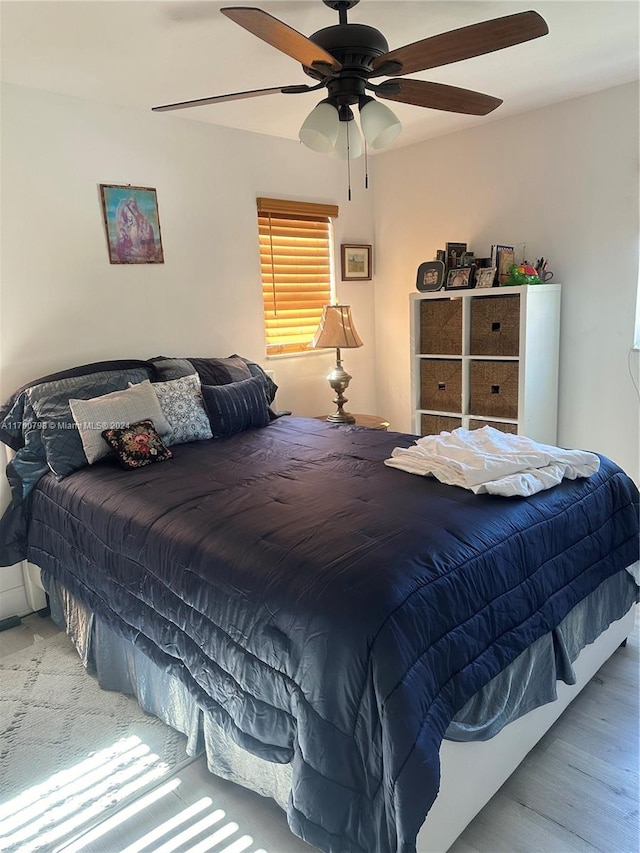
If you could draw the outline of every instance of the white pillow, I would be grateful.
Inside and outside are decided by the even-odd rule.
[[[69,404],[74,420],[78,429],[87,460],[91,464],[110,453],[111,449],[102,437],[102,431],[109,428],[126,427],[139,421],[148,419],[152,420],[157,431],[163,438],[171,432],[171,427],[164,414],[149,379],[132,386],[126,389],[113,392],[88,400],[70,399]]]
[[[200,380],[198,374],[194,374],[172,380],[154,383],[152,387],[156,394],[163,411],[170,425],[170,431],[167,437],[163,436],[164,443],[168,446],[192,441],[212,439],[211,427],[202,396]]]

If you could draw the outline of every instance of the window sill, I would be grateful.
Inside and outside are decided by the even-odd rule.
[[[296,353],[287,353],[266,355],[265,358],[268,361],[274,360],[293,359],[311,357],[315,357],[319,355],[330,353],[334,353],[335,358],[335,350],[328,348],[318,348]]]

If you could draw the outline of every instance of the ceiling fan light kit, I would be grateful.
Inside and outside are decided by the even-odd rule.
[[[318,104],[308,115],[300,129],[299,134],[300,141],[310,149],[320,153],[331,153],[338,137],[340,121],[337,109],[326,99]]]
[[[360,102],[360,118],[363,135],[371,149],[378,150],[385,147],[395,140],[402,130],[402,124],[392,111],[385,105],[366,95]]]
[[[309,149],[342,159],[355,159],[363,150],[362,133],[370,149],[378,150],[392,143],[401,131],[402,125],[394,113],[377,99],[383,98],[421,107],[471,115],[486,115],[502,103],[501,99],[465,89],[416,79],[406,79],[405,75],[439,67],[503,49],[546,35],[549,27],[536,11],[522,12],[474,24],[423,39],[390,51],[385,35],[373,27],[347,21],[347,14],[360,0],[322,0],[325,5],[339,13],[339,24],[319,30],[308,38],[257,7],[227,7],[220,10],[225,16],[257,37],[299,62],[304,72],[315,81],[314,85],[293,85],[234,93],[155,107],[153,111],[166,111],[278,93],[289,95],[304,93],[326,88],[328,96],[311,111],[300,129],[299,138]],[[357,105],[360,111],[361,133],[351,108]],[[374,85],[370,80],[382,76],[393,78]]]

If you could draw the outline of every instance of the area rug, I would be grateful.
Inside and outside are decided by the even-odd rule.
[[[54,851],[62,842],[113,811],[129,798],[147,789],[186,760],[186,738],[153,717],[144,713],[133,698],[101,689],[94,677],[87,673],[69,638],[62,633],[0,660],[0,851]]]

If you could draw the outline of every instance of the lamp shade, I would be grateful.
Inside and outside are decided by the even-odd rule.
[[[322,101],[312,110],[303,123],[299,132],[299,138],[302,143],[313,150],[322,153],[332,152],[338,136],[340,122],[337,109],[327,101]]]
[[[368,97],[362,99],[360,106],[360,117],[363,134],[369,146],[375,150],[380,149],[388,145],[398,136],[402,129],[402,124],[393,112],[387,106],[372,98]]]
[[[348,121],[340,120],[337,137],[335,144],[329,155],[335,159],[348,160],[352,160],[361,156],[363,152],[363,141],[361,132],[354,118]]]
[[[363,345],[352,320],[350,306],[346,305],[328,305],[323,308],[323,314],[319,326],[311,343],[312,348],[355,348]]]

